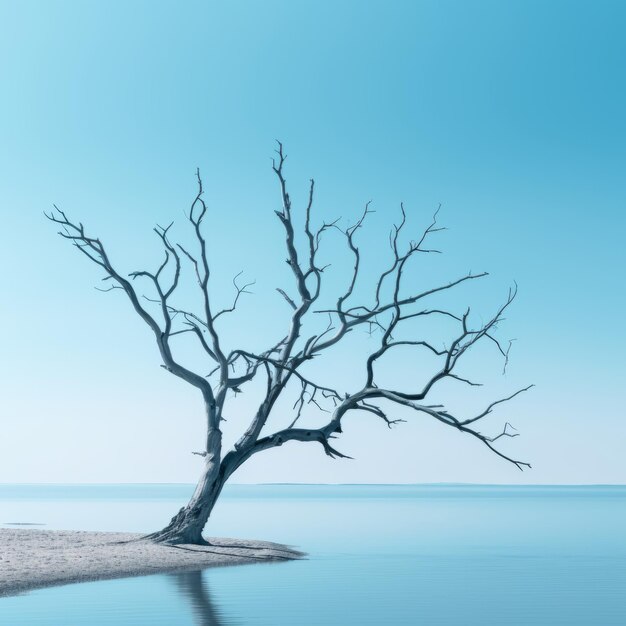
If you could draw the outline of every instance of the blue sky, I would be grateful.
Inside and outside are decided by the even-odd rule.
[[[150,335],[119,295],[98,293],[99,273],[59,239],[41,214],[55,202],[101,237],[125,271],[154,266],[161,256],[150,227],[176,219],[175,235],[185,238],[183,212],[195,193],[194,168],[202,170],[212,215],[207,225],[217,302],[227,302],[231,277],[240,270],[258,283],[225,332],[229,342],[253,342],[281,331],[289,313],[273,288],[289,285],[275,210],[279,201],[270,161],[276,137],[283,141],[289,154],[287,176],[296,205],[303,206],[309,176],[317,182],[316,219],[353,219],[370,199],[376,211],[360,245],[372,251],[372,271],[385,252],[386,233],[404,201],[414,233],[427,224],[435,207],[442,202],[441,223],[449,228],[436,242],[445,253],[415,265],[415,283],[425,287],[472,270],[492,273],[486,284],[458,292],[449,304],[461,310],[471,302],[479,317],[488,315],[515,279],[520,295],[501,330],[503,337],[516,339],[506,377],[494,354],[479,352],[471,364],[479,379],[492,386],[475,397],[458,387],[445,389],[450,405],[471,413],[486,400],[533,382],[538,386],[487,426],[495,432],[506,418],[522,433],[505,448],[535,467],[523,474],[492,456],[479,444],[420,417],[389,432],[373,420],[350,424],[340,446],[354,461],[330,461],[316,447],[294,444],[257,458],[233,478],[241,482],[519,482],[546,483],[626,482],[623,387],[625,227],[625,8],[621,2],[478,2],[42,2],[0,3],[0,142],[0,259],[3,270],[0,327],[4,329],[1,364],[0,482],[192,482],[198,472],[198,458],[190,454],[202,439],[202,406],[194,391],[161,370]],[[224,431],[231,439],[252,410],[253,402],[240,398]],[[332,378],[355,368],[346,351],[324,369]],[[342,285],[339,241],[328,239],[329,255],[337,254],[333,286]],[[400,377],[421,366],[406,355],[389,374]]]

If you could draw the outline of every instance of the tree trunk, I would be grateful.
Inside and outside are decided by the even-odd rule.
[[[208,448],[214,452],[204,455],[204,468],[193,495],[187,505],[179,510],[165,528],[147,536],[147,538],[160,542],[171,544],[186,544],[209,545],[207,541],[202,537],[202,533],[225,482],[226,477],[220,462],[221,432],[213,431],[208,438]]]

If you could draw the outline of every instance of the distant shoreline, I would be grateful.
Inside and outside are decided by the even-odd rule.
[[[75,583],[177,571],[196,570],[211,567],[291,560],[302,558],[303,554],[283,545],[269,542],[218,538],[209,538],[211,546],[168,546],[141,539],[141,534],[104,532],[63,531],[24,529],[0,529],[0,597],[14,595],[40,588]]]

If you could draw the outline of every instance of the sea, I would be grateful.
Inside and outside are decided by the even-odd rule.
[[[47,588],[0,599],[1,626],[195,625],[199,626],[472,625],[626,626],[626,486],[520,486],[443,484],[431,485],[227,485],[207,527],[207,535],[275,541],[291,545],[307,553],[306,560],[224,567],[181,573],[161,574]],[[143,532],[159,529],[184,504],[194,488],[190,485],[139,484],[131,485],[0,485],[0,527]]]

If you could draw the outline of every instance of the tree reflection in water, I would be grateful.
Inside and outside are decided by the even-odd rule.
[[[219,608],[211,597],[207,582],[203,580],[202,570],[177,573],[168,575],[185,598],[190,600],[197,626],[229,626],[234,623],[223,616]]]

